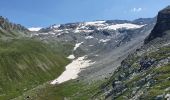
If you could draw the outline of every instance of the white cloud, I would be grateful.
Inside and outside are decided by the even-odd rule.
[[[131,12],[140,12],[144,9],[140,8],[135,8],[131,9]]]

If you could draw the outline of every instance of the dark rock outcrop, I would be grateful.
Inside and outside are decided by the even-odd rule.
[[[158,37],[161,37],[166,34],[164,33],[168,30],[170,30],[170,6],[167,7],[159,12],[157,18],[157,22],[154,28],[150,34],[145,40],[145,44],[154,39]]]

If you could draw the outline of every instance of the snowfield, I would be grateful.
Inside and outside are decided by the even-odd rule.
[[[82,56],[84,57],[80,57],[75,60],[73,60],[70,64],[66,66],[66,70],[56,79],[51,82],[50,84],[55,85],[56,84],[60,84],[64,82],[69,81],[69,80],[78,78],[78,74],[80,73],[82,69],[94,64],[96,62],[91,62],[90,60],[86,60],[87,56]]]
[[[71,59],[75,59],[75,57],[72,53],[72,55],[70,55],[66,58]]]
[[[83,42],[79,43],[77,43],[74,48],[73,50],[75,51]]]
[[[119,24],[111,25],[103,28],[106,29],[115,30],[124,28],[127,29],[135,29],[140,28],[146,25],[138,25],[129,23],[125,23],[123,24]]]
[[[38,31],[43,28],[40,27],[32,27],[27,29],[30,31]]]
[[[90,25],[99,26],[103,26],[103,23],[107,22],[105,21],[94,21],[92,22],[85,22],[85,25]]]

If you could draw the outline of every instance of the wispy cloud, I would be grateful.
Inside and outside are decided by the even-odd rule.
[[[131,9],[131,12],[140,12],[144,9],[140,8],[135,8]]]

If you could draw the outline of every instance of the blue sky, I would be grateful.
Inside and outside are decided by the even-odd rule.
[[[113,19],[121,19],[132,20],[134,19],[143,17],[143,18],[156,16],[158,11],[163,8],[169,5],[170,5],[170,0],[0,0],[0,15],[8,18],[10,21],[21,24],[27,27],[45,27],[54,24],[59,24],[71,22],[87,21]]]

